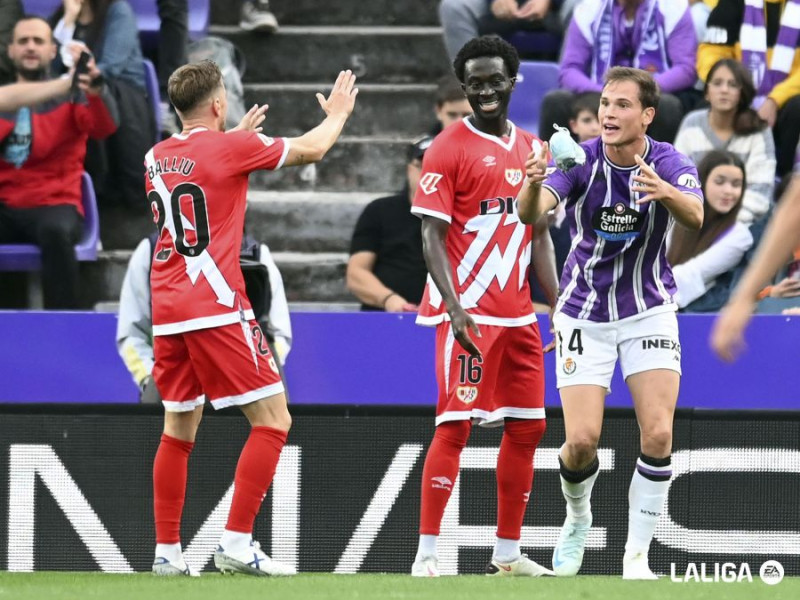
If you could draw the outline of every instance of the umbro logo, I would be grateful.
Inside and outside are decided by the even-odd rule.
[[[431,477],[432,484],[432,488],[437,489],[442,489],[450,491],[452,488],[452,481],[448,478],[444,476]]]
[[[486,167],[491,167],[496,166],[496,157],[491,155],[488,155],[483,158],[483,161]]]

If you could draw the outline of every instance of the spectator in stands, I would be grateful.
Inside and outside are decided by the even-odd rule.
[[[777,175],[782,176],[791,171],[796,147],[800,136],[800,62],[797,51],[800,41],[800,13],[796,0],[720,0],[709,16],[706,36],[698,49],[697,70],[700,78],[705,81],[713,65],[723,58],[733,58],[742,62],[750,72],[756,89],[753,107],[773,130],[777,156]]]
[[[63,64],[70,68],[84,49],[92,52],[105,82],[116,101],[120,115],[120,123],[116,132],[105,141],[90,143],[87,155],[86,169],[92,176],[98,198],[103,203],[142,209],[146,206],[144,179],[141,174],[142,158],[154,142],[155,118],[146,94],[144,64],[137,31],[136,18],[127,0],[63,0],[63,4],[53,16],[55,38],[61,45],[60,57]]]
[[[553,123],[567,127],[572,99],[575,94],[590,92],[599,93],[602,89],[604,73],[612,66],[630,66],[643,69],[652,73],[661,91],[661,99],[657,109],[655,119],[648,129],[648,135],[658,141],[673,142],[684,111],[681,96],[690,103],[696,78],[695,63],[697,42],[687,0],[584,0],[576,7],[565,37],[560,66],[560,83],[562,89],[549,92],[542,101],[539,131],[544,139],[549,139],[554,132]]]
[[[667,256],[677,288],[674,298],[679,308],[691,310],[691,304],[714,288],[720,278],[735,268],[753,244],[753,237],[747,225],[737,221],[737,214],[742,206],[746,185],[745,165],[734,153],[714,149],[705,155],[698,167],[704,198],[704,218],[702,228],[698,230],[690,230],[676,223],[669,239]],[[717,304],[713,307],[706,306],[706,310],[718,310],[727,300],[727,293],[716,296]]]
[[[472,109],[467,99],[461,83],[452,75],[445,75],[437,81],[437,87],[435,97],[435,111],[437,122],[430,132],[430,136],[435,136],[448,126],[472,114]]]
[[[501,34],[510,33],[519,29],[534,29],[555,31],[561,33],[563,24],[558,12],[565,0],[442,0],[439,7],[439,15],[443,30],[445,46],[452,62],[455,58],[458,52],[468,41],[481,35],[494,33]]]
[[[774,141],[767,123],[750,107],[756,93],[750,75],[741,63],[733,59],[722,59],[711,68],[705,83],[704,94],[711,107],[693,111],[684,118],[674,144],[677,150],[698,164],[710,150],[725,150],[734,154],[746,165],[747,186],[738,219],[745,224],[750,224],[766,214],[772,202],[776,163]]]
[[[21,0],[0,0],[0,86],[15,81],[14,69],[7,52],[8,43],[10,42],[13,29],[15,24],[24,13]]]
[[[569,125],[569,129],[579,143],[585,142],[597,137],[601,134],[600,124],[598,119],[599,101],[599,96],[593,93],[580,95],[575,97],[572,104]]]
[[[63,309],[76,308],[78,304],[78,267],[73,245],[78,242],[82,231],[81,177],[88,138],[104,138],[113,133],[117,125],[116,103],[98,78],[99,70],[92,59],[88,64],[89,78],[97,84],[73,95],[72,101],[65,96],[40,104],[28,103],[14,113],[0,113],[0,243],[35,243],[41,248],[44,307]],[[14,27],[9,55],[14,65],[19,83],[46,80],[57,51],[49,24],[39,17],[23,17]]]
[[[255,31],[265,33],[273,33],[277,32],[279,25],[277,19],[271,11],[268,0],[241,0],[240,13],[240,28],[246,31]]]
[[[691,14],[696,33],[696,37],[699,41],[704,39],[706,30],[708,17],[718,0],[689,0]]]
[[[140,242],[130,259],[121,290],[116,339],[118,352],[140,390],[141,403],[161,403],[161,398],[152,378],[154,360],[151,306],[150,271],[156,238],[154,234]],[[278,368],[282,367],[291,348],[292,332],[288,306],[282,278],[267,246],[258,242],[249,235],[244,235],[240,256],[247,292],[257,320],[265,333],[270,349],[278,359]]]
[[[423,156],[434,138],[426,136],[409,146],[407,157],[407,187],[398,194],[374,200],[365,208],[358,220],[353,234],[346,276],[346,286],[362,303],[362,310],[383,310],[389,312],[412,312],[417,310],[422,297],[427,276],[427,271],[422,250],[422,241],[419,219],[410,213],[410,205],[419,182]]]

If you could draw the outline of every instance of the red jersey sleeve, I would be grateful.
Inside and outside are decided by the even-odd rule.
[[[422,172],[412,205],[411,212],[420,217],[425,215],[435,217],[447,221],[449,224],[452,220],[458,157],[458,152],[453,148],[443,144],[441,139],[437,138],[426,152],[423,159]]]
[[[283,164],[289,151],[289,142],[284,138],[271,138],[262,134],[249,131],[238,131],[225,134],[229,140],[228,146],[231,156],[231,164],[241,173],[248,173],[258,170],[278,170]]]

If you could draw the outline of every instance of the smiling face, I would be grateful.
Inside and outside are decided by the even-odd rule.
[[[706,97],[713,111],[724,112],[731,112],[736,110],[738,106],[741,94],[741,82],[739,82],[732,71],[725,65],[719,67],[710,75],[707,86]]]
[[[598,116],[601,129],[601,135],[603,143],[612,146],[624,146],[633,143],[642,138],[655,115],[655,109],[651,107],[643,108],[639,95],[640,91],[636,82],[629,80],[620,80],[607,83],[602,92]]]
[[[735,208],[742,198],[744,177],[740,168],[736,166],[723,164],[716,167],[710,172],[705,183],[704,190],[705,200],[713,210],[721,215],[725,215]]]
[[[480,57],[468,60],[465,65],[464,76],[464,87],[467,99],[474,112],[477,121],[495,121],[506,117],[511,94],[514,84],[509,75],[508,70],[502,58],[498,56]]]

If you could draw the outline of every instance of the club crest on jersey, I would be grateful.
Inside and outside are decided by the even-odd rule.
[[[457,389],[457,396],[459,400],[466,404],[471,404],[477,399],[478,395],[478,388],[471,386],[459,386]]]
[[[419,182],[419,187],[426,195],[430,195],[438,190],[437,186],[438,182],[442,179],[443,175],[436,173],[429,172],[423,174]]]
[[[566,375],[571,375],[576,371],[577,365],[575,361],[569,356],[564,362],[563,366],[563,370]]]
[[[521,169],[505,169],[505,178],[508,183],[512,186],[517,186],[522,180],[523,174]]]

